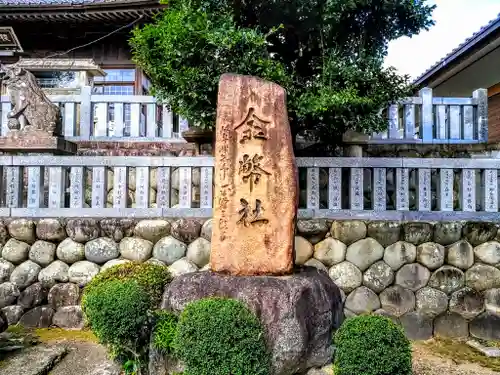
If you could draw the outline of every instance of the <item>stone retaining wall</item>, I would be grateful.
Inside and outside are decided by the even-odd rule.
[[[410,339],[426,339],[435,334],[451,337],[465,337],[470,335],[486,339],[500,339],[500,238],[497,225],[492,223],[414,223],[304,220],[297,223],[296,250],[296,264],[316,267],[327,272],[342,290],[345,297],[344,311],[346,316],[364,313],[375,313],[389,316],[404,327]],[[0,223],[0,308],[12,325],[20,321],[24,325],[41,327],[53,325],[65,328],[81,328],[84,323],[79,305],[81,290],[95,275],[110,266],[128,261],[147,262],[160,262],[169,265],[174,277],[184,273],[208,270],[212,220],[204,222],[192,219],[158,220],[105,219],[101,220],[81,219],[66,220],[44,219],[34,222],[23,218]]]

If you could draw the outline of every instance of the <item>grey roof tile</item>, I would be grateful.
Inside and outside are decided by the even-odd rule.
[[[421,79],[425,76],[431,71],[441,65],[445,66],[449,61],[448,60],[457,52],[476,38],[482,34],[499,21],[500,21],[500,14],[498,14],[496,18],[492,20],[482,27],[476,32],[455,48],[445,56],[430,67],[417,77],[414,81],[414,83],[419,83]]]
[[[7,6],[7,7],[24,6],[40,6],[63,5],[87,5],[106,3],[125,3],[130,2],[135,0],[0,0],[0,7]]]

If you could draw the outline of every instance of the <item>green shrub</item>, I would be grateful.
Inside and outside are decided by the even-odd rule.
[[[152,264],[145,264],[127,263],[112,267],[99,274],[85,287],[82,299],[82,308],[88,323],[93,332],[101,343],[107,345],[113,357],[124,365],[125,374],[138,374],[140,369],[145,366],[152,321],[152,311],[159,305],[165,286],[171,279],[167,266]]]
[[[270,357],[266,347],[263,329],[258,319],[250,312],[248,308],[238,301],[230,299],[209,298],[189,303],[181,314],[176,335],[174,341],[175,353],[186,365],[185,375],[270,375]]]
[[[128,347],[134,348],[139,333],[147,322],[150,305],[150,299],[141,286],[135,280],[110,280],[96,286],[87,292],[84,304],[84,310],[90,327],[101,343]]]
[[[335,375],[412,375],[411,346],[402,329],[386,317],[371,315],[348,318],[335,334],[334,341],[336,348],[334,365]]]
[[[85,288],[84,297],[102,284],[109,281],[118,280],[122,281],[129,280],[134,280],[144,289],[151,299],[151,303],[153,308],[159,305],[162,297],[165,286],[171,281],[171,276],[168,270],[168,267],[155,264],[145,263],[140,264],[131,262],[109,268],[92,279],[90,283]]]
[[[178,317],[174,314],[170,312],[166,311],[158,311],[157,316],[155,327],[153,331],[153,344],[155,348],[165,354],[171,354],[173,351],[173,343],[177,330],[178,321]]]

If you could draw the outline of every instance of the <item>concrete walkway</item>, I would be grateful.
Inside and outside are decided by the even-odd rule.
[[[122,370],[107,358],[106,350],[100,345],[94,343],[65,341],[60,343],[42,344],[19,351],[0,363],[0,374],[5,375],[76,375],[120,375]]]

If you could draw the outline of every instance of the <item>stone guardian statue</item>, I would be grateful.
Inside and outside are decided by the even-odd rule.
[[[21,67],[13,65],[0,65],[0,80],[6,86],[13,108],[7,115],[8,121],[8,126],[10,131],[32,132],[45,132],[50,136],[59,135],[61,127],[61,115],[59,107],[50,101],[38,84],[35,77],[32,73]]]

